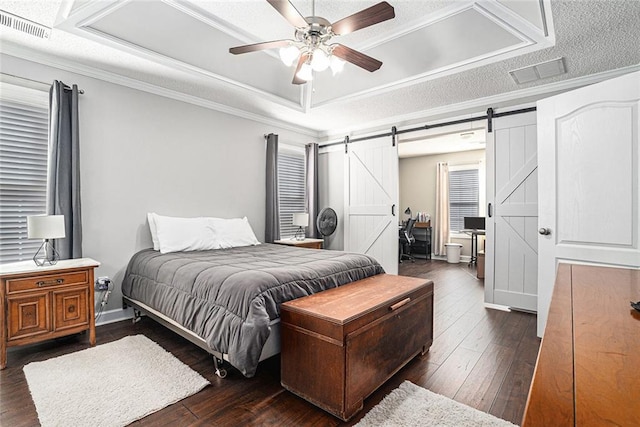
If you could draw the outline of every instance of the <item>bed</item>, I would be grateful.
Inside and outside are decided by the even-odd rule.
[[[216,363],[224,359],[249,378],[256,373],[258,362],[279,352],[279,305],[284,302],[385,272],[376,260],[367,255],[269,244],[260,245],[211,250],[175,252],[163,254],[153,249],[145,249],[135,254],[129,262],[122,286],[124,304],[141,311],[212,353]]]

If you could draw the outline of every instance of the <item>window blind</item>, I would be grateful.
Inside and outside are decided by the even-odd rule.
[[[304,153],[295,153],[279,151],[278,156],[278,183],[280,210],[280,238],[289,238],[295,235],[298,227],[293,225],[293,213],[305,212],[305,187],[304,183],[305,171]]]
[[[477,217],[479,209],[479,180],[478,169],[466,169],[466,170],[449,171],[449,188],[450,210],[450,228],[451,232],[456,232],[464,229],[464,217]]]
[[[0,99],[0,263],[14,262],[32,258],[42,242],[27,238],[27,215],[45,214],[46,210],[47,161],[48,151],[48,106],[44,105],[35,105]]]

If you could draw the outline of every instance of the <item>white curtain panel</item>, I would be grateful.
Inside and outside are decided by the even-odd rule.
[[[438,162],[436,169],[436,201],[435,222],[434,255],[445,255],[445,245],[449,240],[449,225],[450,221],[449,202],[449,166],[447,162]]]

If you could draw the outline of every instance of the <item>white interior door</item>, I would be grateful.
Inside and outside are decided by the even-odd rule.
[[[536,116],[535,112],[531,112],[498,118],[493,121],[493,132],[487,134],[487,199],[491,204],[486,223],[487,230],[485,278],[485,302],[528,311],[537,311],[537,281],[538,259],[537,231],[538,221],[538,178]]]
[[[376,139],[348,144],[348,152],[345,169],[345,250],[367,254],[373,256],[389,274],[398,274],[398,188],[399,182],[397,145],[393,145],[391,136]]]
[[[583,262],[619,266],[640,267],[639,234],[639,213],[638,134],[640,126],[640,71],[539,101],[537,108],[538,116],[540,192],[539,223],[549,234],[539,236],[540,259],[539,267],[538,336],[543,335],[558,262]]]

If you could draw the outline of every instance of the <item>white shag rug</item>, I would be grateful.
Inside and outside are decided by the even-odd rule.
[[[127,336],[117,341],[40,362],[32,362],[23,368],[42,427],[57,426],[71,427],[76,426],[124,426],[198,392],[209,384],[207,380],[154,342],[142,335]]]
[[[514,424],[470,407],[438,394],[432,392],[407,381],[405,381],[365,415],[356,426],[361,427],[398,427],[421,426],[461,427],[514,427]]]

